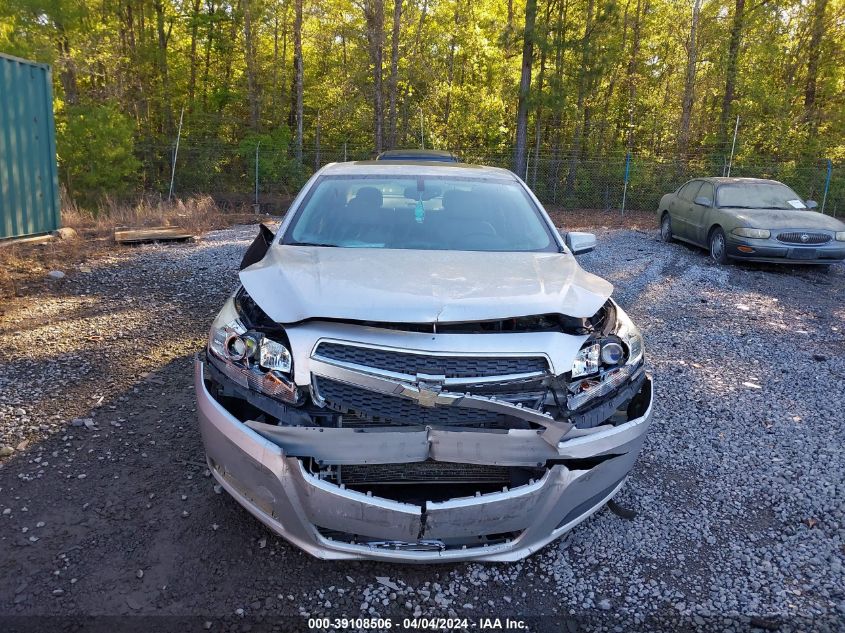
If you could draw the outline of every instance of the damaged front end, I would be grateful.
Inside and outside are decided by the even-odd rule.
[[[619,490],[634,463],[651,419],[652,381],[643,369],[643,340],[625,313],[610,299],[589,319],[550,315],[493,321],[427,325],[352,321],[310,320],[282,327],[270,319],[242,288],[226,305],[212,327],[205,363],[196,361],[196,382],[201,426],[211,471],[228,492],[272,529],[314,555],[326,558],[365,558],[421,562],[469,559],[515,560],[534,552],[595,512]]]

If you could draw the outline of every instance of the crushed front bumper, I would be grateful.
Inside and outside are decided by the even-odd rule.
[[[205,384],[203,362],[195,363],[195,382],[200,426],[210,469],[217,481],[245,508],[275,532],[311,554],[324,559],[366,559],[418,563],[468,560],[513,561],[529,555],[574,527],[604,505],[621,487],[634,463],[651,420],[650,379],[648,408],[642,416],[616,426],[601,427],[551,446],[536,431],[512,430],[502,434],[480,431],[360,432],[350,429],[275,427],[253,422],[242,423],[213,398]],[[362,440],[368,448],[367,453],[389,462],[436,460],[471,463],[553,462],[541,479],[498,492],[419,505],[394,501],[347,489],[321,479],[305,470],[298,456],[323,451],[325,460],[361,460]],[[508,534],[507,539],[467,546],[467,538]],[[336,536],[340,533],[364,537],[353,542]],[[554,461],[581,460],[572,468]]]

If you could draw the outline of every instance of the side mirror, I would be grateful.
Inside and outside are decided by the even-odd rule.
[[[565,243],[575,256],[576,255],[587,253],[595,249],[597,245],[597,240],[595,235],[591,233],[570,231],[565,234]]]
[[[705,196],[700,196],[695,198],[694,203],[701,206],[710,207],[713,205],[711,199]]]
[[[812,200],[807,200],[806,199],[805,204],[808,209],[813,209],[818,208],[818,204],[816,201]]]

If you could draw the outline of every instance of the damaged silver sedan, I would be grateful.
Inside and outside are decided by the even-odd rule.
[[[212,324],[205,360],[196,360],[195,378],[200,426],[211,472],[224,489],[268,527],[318,558],[426,562],[468,560],[510,561],[525,557],[574,527],[608,502],[623,485],[643,442],[652,412],[652,384],[644,368],[644,347],[640,333],[623,310],[610,299],[612,285],[580,268],[573,255],[594,248],[595,237],[581,233],[560,234],[530,190],[509,171],[458,164],[365,162],[328,165],[317,173],[299,193],[276,236],[264,227],[242,262],[241,285]]]

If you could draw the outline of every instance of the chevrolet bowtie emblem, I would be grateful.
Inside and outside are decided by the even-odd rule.
[[[416,386],[418,390],[415,398],[420,406],[428,408],[434,408],[445,381],[445,375],[440,375],[420,374],[419,372],[416,376]]]

